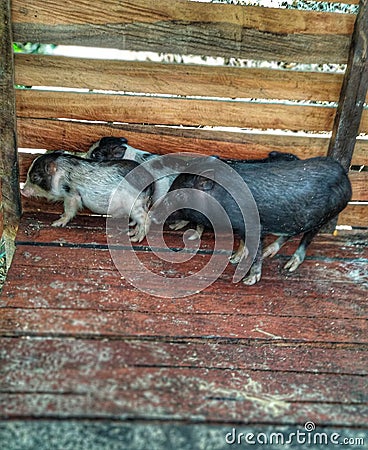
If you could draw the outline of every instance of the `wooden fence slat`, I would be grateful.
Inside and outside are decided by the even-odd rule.
[[[55,86],[73,88],[101,89],[142,93],[233,98],[239,97],[247,98],[334,101],[338,100],[343,78],[342,74],[263,69],[254,69],[234,67],[208,66],[128,61],[105,60],[38,55],[15,54],[15,75],[17,84],[28,86]]]
[[[361,172],[350,172],[349,177],[352,184],[353,191],[352,198],[353,201],[368,201],[368,171],[363,171]]]
[[[147,0],[134,0],[119,2],[112,0],[97,0],[93,5],[84,1],[78,3],[71,0],[66,0],[61,3],[56,0],[34,0],[25,8],[21,0],[12,0],[12,14],[14,23],[66,25],[77,24],[95,24],[99,25],[108,24],[153,24],[158,22],[175,23],[189,22],[206,24],[209,28],[212,24],[230,24],[233,29],[233,39],[237,34],[237,27],[250,27],[271,33],[307,34],[348,35],[352,33],[355,16],[351,14],[342,14],[301,10],[282,9],[217,3],[209,5],[204,3],[184,0],[173,0],[169,3],[164,0],[157,0],[153,3]]]
[[[48,25],[14,24],[14,38],[16,42],[22,42],[26,39],[32,42],[39,42],[60,45],[74,45],[104,48],[114,48],[124,50],[160,52],[180,54],[221,57],[230,57],[259,60],[279,61],[324,64],[346,64],[350,40],[349,36],[288,34],[273,34],[261,31],[246,29],[241,33],[241,40],[237,42],[232,36],[233,30],[229,24],[227,33],[217,27],[209,28],[205,25],[185,25],[171,24],[171,30],[164,24],[153,27],[152,33],[148,33],[146,23],[139,26],[134,24],[122,25],[62,25],[54,26]],[[225,37],[221,38],[224,33]]]
[[[355,18],[353,14],[339,14],[233,5],[213,4],[209,9],[207,4],[178,0],[168,3],[162,0],[153,3],[145,1],[117,3],[112,0],[84,8],[79,4],[69,0],[61,4],[53,0],[43,2],[38,0],[25,9],[19,0],[13,0],[14,20],[14,37],[17,42],[29,41],[59,44],[117,48],[124,49],[189,54],[210,55],[241,58],[324,63],[346,63],[350,38]]]
[[[331,107],[290,105],[231,101],[199,100],[180,99],[137,96],[72,93],[29,90],[18,90],[16,94],[17,106],[17,115],[21,117],[40,118],[68,118],[75,119],[160,124],[164,125],[215,126],[246,127],[250,128],[319,131],[329,131],[332,127],[335,109]],[[363,112],[362,120],[360,128],[361,132],[368,131],[368,110]]]
[[[366,202],[361,204],[350,204],[339,214],[338,221],[338,225],[346,225],[355,227],[359,227],[368,228],[368,221],[367,206]]]
[[[334,157],[340,161],[345,169],[349,168],[353,153],[356,137],[359,133],[359,128],[368,87],[368,0],[360,0],[359,10],[352,39],[347,68],[345,74],[335,118],[328,154]]]
[[[193,152],[232,158],[251,158],[264,157],[272,150],[291,152],[304,159],[309,157],[326,155],[329,139],[327,135],[316,136],[298,135],[294,133],[258,133],[250,131],[229,131],[169,127],[128,124],[98,124],[73,121],[63,121],[43,119],[18,118],[18,142],[20,147],[55,150],[62,149],[73,151],[87,151],[90,145],[104,136],[125,136],[133,146],[150,152],[162,154],[170,152]],[[368,165],[368,139],[358,138],[355,149],[352,163],[356,165]]]

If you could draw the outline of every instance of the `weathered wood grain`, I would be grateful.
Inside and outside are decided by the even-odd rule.
[[[145,62],[71,58],[54,56],[15,54],[15,80],[17,84],[28,86],[56,86],[74,88],[100,89],[142,93],[235,98],[252,98],[333,101],[338,100],[343,78],[342,74],[263,69],[254,69],[234,67],[208,66]]]
[[[177,298],[174,303],[170,300],[162,298],[153,298],[135,288],[122,278],[117,271],[105,272],[95,269],[91,270],[59,267],[56,274],[55,268],[35,268],[32,276],[24,272],[24,266],[19,259],[13,269],[3,293],[2,307],[14,308],[27,310],[34,309],[66,310],[70,309],[104,311],[125,311],[155,314],[165,311],[166,313],[187,315],[202,314],[210,316],[214,314],[232,315],[236,314],[257,316],[260,312],[272,316],[282,316],[287,315],[303,318],[307,323],[311,316],[315,317],[335,319],[336,317],[368,319],[368,311],[365,299],[361,295],[364,290],[351,284],[342,285],[334,280],[330,282],[323,280],[303,281],[303,292],[300,291],[300,280],[282,279],[280,266],[275,270],[276,263],[266,263],[262,283],[255,288],[241,286],[234,286],[228,281],[220,280],[201,293],[185,298]],[[270,302],[269,293],[272,289],[273,296],[272,302]]]
[[[303,373],[367,375],[367,367],[365,359],[367,350],[365,347],[347,346],[309,345],[301,344],[296,346],[276,343],[271,341],[262,343],[246,342],[237,344],[221,341],[203,341],[192,339],[183,342],[162,340],[158,347],[157,342],[136,339],[130,340],[77,340],[70,338],[43,338],[16,339],[1,337],[1,351],[3,366],[3,381],[14,388],[20,381],[19,376],[26,377],[24,361],[28,361],[28,366],[35,376],[37,371],[41,366],[45,373],[51,371],[57,376],[56,371],[65,370],[74,365],[88,368],[91,378],[99,371],[118,370],[124,367],[160,367],[224,369],[294,372]],[[333,351],[334,357],[328,358]],[[43,351],[46,347],[48,352]]]
[[[352,197],[353,201],[368,201],[368,171],[363,171],[361,172],[350,172],[349,177],[352,183],[353,191]]]
[[[338,225],[347,225],[355,227],[359,227],[368,228],[368,221],[367,206],[365,202],[360,204],[349,204],[339,215],[338,221]]]
[[[316,131],[331,131],[335,113],[335,108],[329,107],[306,105],[294,105],[233,101],[199,100],[127,95],[109,95],[88,93],[54,92],[30,90],[18,90],[16,94],[17,108],[17,116],[32,118],[68,118],[75,119],[157,124],[168,125],[244,127],[266,129],[278,129]],[[363,111],[360,132],[368,131],[368,111]]]
[[[354,149],[356,137],[359,133],[359,128],[368,86],[368,0],[361,0],[358,14],[352,38],[347,67],[345,74],[333,128],[328,154],[334,157],[340,161],[345,169],[349,169]]]
[[[116,3],[111,1],[107,4],[85,5],[68,0],[61,4],[52,0],[45,2],[37,1],[25,9],[20,1],[16,0],[13,3],[14,25],[14,36],[16,41],[23,42],[29,40],[37,42],[72,45],[81,45],[124,49],[175,53],[278,60],[322,63],[327,62],[344,63],[347,59],[350,37],[355,19],[354,15],[313,12],[232,5],[214,4],[209,8],[207,4],[178,0],[168,3],[161,0],[153,4],[147,1]]]
[[[18,165],[17,155],[16,124],[14,81],[13,71],[14,65],[12,47],[12,37],[10,4],[10,0],[3,0],[0,6],[0,90],[0,172],[1,205],[0,212],[2,216],[2,223],[1,232],[4,232],[5,243],[7,258],[7,265],[11,262],[14,250],[13,244],[21,212]]]
[[[325,134],[317,136],[299,135],[294,133],[270,132],[257,133],[253,131],[223,131],[216,129],[209,130],[198,128],[171,127],[128,124],[98,124],[73,121],[65,121],[42,119],[18,118],[18,142],[20,147],[29,148],[39,148],[53,150],[63,149],[71,151],[87,151],[90,145],[104,136],[123,136],[127,138],[130,144],[138,148],[155,153],[182,152],[186,151],[232,158],[250,158],[265,157],[272,150],[291,152],[302,158],[326,155],[329,139]],[[352,161],[355,165],[368,165],[368,140],[358,137]]]
[[[24,309],[2,308],[1,313],[0,334],[13,337],[29,335],[34,336],[59,337],[63,336],[116,338],[128,337],[153,338],[157,339],[169,337],[184,338],[190,337],[203,339],[214,338],[250,339],[261,340],[266,336],[284,342],[318,342],[368,344],[368,328],[366,319],[314,318],[263,315],[199,314],[191,315],[180,313],[144,313],[128,311],[113,311],[45,309]]]
[[[351,34],[353,30],[354,16],[350,14],[341,14],[295,10],[267,8],[226,4],[217,4],[211,5],[183,0],[174,0],[169,3],[163,0],[158,0],[153,3],[146,0],[126,1],[117,3],[112,0],[97,0],[93,5],[84,0],[77,3],[70,0],[60,3],[55,0],[35,0],[25,8],[20,0],[12,0],[12,7],[13,21],[24,23],[57,24],[97,24],[101,25],[106,23],[117,24],[144,23],[148,24],[162,21],[173,22],[201,22],[209,25],[213,23],[227,23],[234,26],[255,27],[263,31],[278,33],[294,33]]]
[[[50,229],[51,215],[26,215],[22,221],[12,268],[1,298],[0,326],[2,386],[0,397],[0,418],[91,418],[178,421],[254,424],[260,422],[274,424],[304,423],[307,417],[320,425],[337,425],[366,426],[367,386],[365,381],[367,346],[367,307],[363,281],[368,249],[364,233],[342,233],[334,237],[321,234],[310,246],[307,259],[295,274],[283,278],[281,267],[286,256],[293,252],[298,241],[288,243],[278,258],[265,262],[263,280],[257,285],[249,287],[231,284],[232,267],[228,268],[219,280],[200,294],[182,299],[153,298],[130,286],[112,266],[105,249],[104,218],[80,217],[65,229]],[[180,233],[169,232],[167,245],[180,247]],[[207,250],[211,247],[211,235],[205,232],[202,249]],[[144,246],[136,246],[137,252],[147,256]],[[32,265],[32,274],[26,269]]]
[[[29,393],[39,394],[43,392],[55,395],[65,393],[84,396],[87,390],[97,401],[105,396],[111,400],[114,396],[134,400],[142,403],[144,396],[140,395],[140,389],[144,389],[152,394],[162,391],[162,408],[168,400],[174,403],[174,399],[170,390],[177,390],[184,401],[182,405],[187,409],[191,404],[184,400],[190,390],[192,399],[198,395],[198,407],[201,400],[209,405],[214,400],[225,403],[225,399],[241,403],[251,400],[251,396],[257,398],[257,387],[259,390],[258,395],[265,398],[274,396],[274,400],[279,399],[281,409],[288,409],[288,403],[301,402],[316,403],[333,402],[341,404],[366,404],[367,386],[363,377],[359,376],[355,377],[355,390],[351,393],[348,388],[352,377],[344,375],[335,374],[331,376],[326,374],[290,373],[265,372],[251,371],[184,368],[175,369],[169,368],[134,368],[116,367],[113,373],[115,379],[107,368],[97,369],[94,377],[89,378],[89,367],[85,367],[84,374],[81,370],[77,378],[69,367],[59,371],[49,370],[42,379],[40,375],[30,370],[28,379],[18,381],[13,375],[14,388],[9,389],[10,393],[17,393],[17,385],[21,387],[25,380],[29,387]],[[114,394],[109,395],[108,389],[114,385]],[[296,380],[290,387],[290,379]],[[196,381],[201,381],[201,385],[196,385]],[[261,409],[268,410],[265,404]],[[267,385],[269,390],[264,391]]]
[[[232,392],[239,397],[237,401],[233,398],[213,397],[209,394],[206,401],[196,393],[195,397],[189,396],[189,392],[185,389],[184,380],[180,383],[172,381],[180,391],[173,396],[163,395],[160,388],[149,391],[146,395],[149,399],[143,397],[136,393],[130,396],[127,392],[113,394],[109,393],[104,399],[105,390],[95,396],[75,393],[57,394],[46,393],[12,394],[1,394],[2,418],[22,418],[20,417],[70,419],[74,418],[91,419],[140,420],[181,421],[187,423],[205,423],[209,426],[213,423],[241,424],[299,424],[305,422],[305,417],[311,418],[314,422],[323,425],[337,426],[366,427],[367,407],[363,404],[340,404],[299,402],[291,403],[284,402],[282,398],[269,394],[264,397],[262,393],[255,395],[252,391],[249,395],[221,387],[216,387],[209,383],[209,388],[215,388],[214,392],[225,393]],[[256,403],[264,405],[270,402],[272,406],[266,413],[258,408]],[[187,383],[197,384],[201,381],[194,377]],[[162,406],[157,406],[157,398],[161,399]]]

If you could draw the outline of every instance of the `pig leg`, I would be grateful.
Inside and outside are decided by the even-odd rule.
[[[314,237],[318,232],[320,228],[309,231],[304,234],[299,245],[299,246],[288,262],[285,264],[284,268],[289,270],[291,272],[295,271],[304,260],[306,255],[306,250],[309,245]]]
[[[229,261],[233,264],[238,264],[242,258],[243,256],[244,248],[245,244],[243,240],[241,238],[237,251],[233,253],[233,254],[229,259]]]
[[[262,240],[261,238],[254,261],[247,276],[243,279],[243,283],[247,285],[252,285],[260,281],[262,272]]]
[[[141,242],[144,238],[148,232],[150,227],[150,221],[148,213],[142,205],[135,205],[131,213],[131,217],[137,224],[134,230],[133,230],[128,233],[132,242]]]
[[[290,238],[290,236],[284,235],[286,236],[281,236],[274,242],[268,246],[267,246],[265,250],[264,249],[263,257],[274,257],[280,249]]]
[[[64,202],[64,212],[60,218],[52,223],[52,227],[65,227],[69,221],[70,221],[74,218],[78,211],[78,210],[82,208],[82,202],[80,196],[77,194],[73,195],[69,195],[65,197]]]

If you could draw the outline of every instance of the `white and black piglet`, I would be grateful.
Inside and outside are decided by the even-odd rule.
[[[35,159],[29,169],[25,185],[21,192],[26,197],[42,197],[52,201],[64,201],[64,212],[59,220],[55,221],[52,225],[57,227],[64,226],[73,219],[79,210],[85,207],[97,214],[110,214],[114,219],[129,216],[136,225],[135,230],[131,232],[131,241],[140,242],[147,233],[149,226],[149,220],[147,214],[152,193],[152,177],[145,169],[139,168],[139,176],[126,178],[129,173],[140,164],[130,160],[98,162],[57,151],[42,155]]]

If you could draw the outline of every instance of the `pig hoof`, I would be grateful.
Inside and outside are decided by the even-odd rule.
[[[204,228],[200,226],[197,226],[197,229],[192,233],[194,234],[189,235],[188,240],[197,240],[201,239],[202,236],[204,231]]]
[[[51,226],[54,227],[65,227],[68,222],[69,221],[64,219],[60,219],[58,220],[53,222]]]
[[[266,248],[263,254],[263,257],[271,257],[271,258],[275,256],[280,249],[280,246],[276,244],[276,242],[266,247]]]
[[[183,228],[187,225],[188,225],[189,221],[183,220],[179,220],[181,221],[176,221],[168,226],[172,230],[179,230]]]
[[[254,273],[247,276],[243,279],[243,283],[250,286],[251,285],[253,285],[260,281],[261,277],[261,273]]]
[[[138,242],[138,243],[142,241],[144,239],[145,235],[141,233],[138,233],[136,234],[130,238],[130,241],[133,242]]]
[[[289,272],[292,272],[296,270],[302,262],[302,261],[298,255],[293,255],[287,263],[285,264],[284,269],[289,269]]]
[[[232,264],[238,264],[242,258],[242,255],[240,254],[235,253],[230,257],[229,258],[229,262]]]

